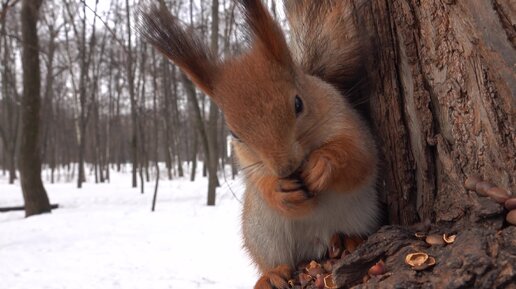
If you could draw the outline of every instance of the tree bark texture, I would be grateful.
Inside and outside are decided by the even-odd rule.
[[[501,187],[516,192],[515,69],[516,60],[515,41],[516,5],[504,0],[474,0],[470,1],[438,0],[417,1],[413,0],[356,0],[357,18],[377,45],[377,56],[371,62],[372,79],[375,86],[370,100],[371,118],[382,160],[379,191],[387,206],[388,224],[401,224],[405,227],[387,226],[374,234],[352,254],[343,258],[334,271],[335,280],[340,288],[515,288],[516,276],[516,230],[503,221],[504,207],[463,188],[464,180],[470,175],[478,175]],[[430,246],[413,235],[422,228],[406,227],[419,221],[429,221],[434,223],[423,232],[457,234],[457,242],[446,246]],[[418,273],[404,263],[406,254],[420,251],[435,257],[436,266]],[[368,269],[382,258],[387,272],[363,282]]]
[[[369,1],[356,1],[357,13],[372,39],[376,40],[378,55],[372,68],[375,90],[370,101],[372,123],[378,139],[378,146],[383,159],[381,170],[382,178],[380,189],[388,208],[388,223],[393,224],[411,224],[420,220],[453,221],[464,217],[475,201],[476,196],[468,196],[462,184],[468,175],[477,175],[516,192],[516,164],[515,99],[516,87],[514,66],[516,62],[515,39],[516,7],[503,0],[442,1],[438,0],[419,1],[407,0],[373,0]]]
[[[26,217],[33,215],[52,211],[50,203],[41,179],[41,165],[39,144],[40,110],[40,72],[39,49],[37,30],[38,12],[43,0],[23,0],[21,14],[23,49],[22,56],[23,78],[23,93],[21,109],[21,135],[19,165],[21,184],[25,205]]]

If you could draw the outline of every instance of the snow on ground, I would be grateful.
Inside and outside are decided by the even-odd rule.
[[[94,184],[91,175],[82,189],[77,189],[75,183],[45,184],[51,203],[58,203],[60,208],[48,214],[25,218],[22,211],[0,213],[0,289],[58,289],[65,288],[76,289],[89,288],[102,289],[121,288],[125,289],[196,288],[211,289],[252,288],[257,276],[254,268],[241,246],[240,219],[241,205],[230,190],[234,191],[237,197],[241,198],[243,187],[240,181],[220,179],[222,187],[217,190],[217,205],[213,207],[206,206],[207,179],[198,177],[195,182],[190,182],[187,177],[171,181],[160,179],[156,212],[150,212],[154,182],[146,183],[144,196],[130,186],[130,173],[112,173],[112,181],[108,184]],[[0,207],[23,204],[20,186],[7,184],[6,176],[0,176]]]

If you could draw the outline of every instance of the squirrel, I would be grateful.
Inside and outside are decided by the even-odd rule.
[[[193,82],[213,100],[224,113],[226,122],[233,136],[233,146],[246,183],[242,219],[243,243],[251,258],[262,274],[254,289],[289,288],[288,281],[298,262],[324,257],[332,234],[341,233],[351,236],[365,236],[379,227],[380,212],[376,188],[378,156],[372,134],[365,121],[351,103],[360,87],[364,87],[365,71],[364,53],[367,49],[351,16],[351,1],[320,0],[285,0],[285,6],[292,33],[291,50],[280,27],[260,0],[238,0],[250,34],[248,51],[223,61],[195,35],[186,31],[162,4],[147,4],[140,10],[138,29],[144,38],[183,70]]]

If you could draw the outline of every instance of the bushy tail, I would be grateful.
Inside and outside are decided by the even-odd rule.
[[[343,0],[284,0],[286,11],[292,34],[292,41],[291,45],[295,60],[307,73],[318,77],[333,85],[345,95],[353,105],[362,104],[367,98],[371,84],[368,75],[367,66],[374,49],[365,33],[359,29],[358,21],[353,1]]]

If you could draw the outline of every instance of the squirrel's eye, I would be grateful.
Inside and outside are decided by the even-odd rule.
[[[295,97],[295,110],[296,116],[300,114],[303,110],[304,105],[303,104],[302,100],[301,99],[297,94]]]

